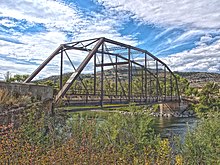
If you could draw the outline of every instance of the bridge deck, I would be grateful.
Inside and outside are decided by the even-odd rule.
[[[180,98],[176,97],[165,96],[161,97],[154,97],[130,96],[130,100],[129,102],[129,98],[125,96],[118,96],[112,95],[104,96],[101,104],[100,99],[101,96],[88,95],[84,94],[79,95],[79,94],[77,95],[68,95],[62,99],[65,105],[94,105],[113,104],[127,104],[131,103],[142,104],[148,104],[163,103],[174,102],[178,102]]]

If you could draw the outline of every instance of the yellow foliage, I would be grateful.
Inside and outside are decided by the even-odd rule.
[[[171,147],[168,145],[170,144],[168,140],[169,139],[166,139],[159,141],[159,145],[157,149],[157,157],[156,164],[161,165],[167,165],[171,164]]]
[[[176,155],[175,160],[175,165],[183,165],[183,159],[182,155]]]

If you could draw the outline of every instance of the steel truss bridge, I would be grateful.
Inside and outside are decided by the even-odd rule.
[[[66,102],[73,105],[98,105],[102,106],[105,104],[126,104],[132,102],[138,104],[147,104],[173,102],[179,102],[180,100],[177,80],[174,74],[166,64],[149,52],[145,50],[109,39],[103,37],[101,38],[97,38],[63,44],[62,44],[37,68],[25,81],[25,83],[29,83],[41,72],[44,67],[50,66],[50,62],[56,58],[55,62],[59,73],[59,88],[53,101],[56,103],[61,99]],[[66,65],[71,73],[70,77],[63,77]]]

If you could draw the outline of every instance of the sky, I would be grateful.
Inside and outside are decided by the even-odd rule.
[[[31,74],[60,44],[68,42],[99,37],[104,37],[115,40],[147,50],[162,60],[174,71],[186,71],[213,72],[220,73],[220,0],[157,0],[0,0],[0,80],[4,78],[5,74],[9,71],[11,75],[18,74]],[[58,60],[54,60],[41,76],[43,77],[53,75],[55,70],[57,70]],[[80,56],[76,58],[82,60],[85,56]]]

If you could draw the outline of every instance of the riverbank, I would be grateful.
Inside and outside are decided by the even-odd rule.
[[[186,110],[188,111],[180,112],[165,113],[157,112],[152,112],[151,115],[153,115],[155,117],[162,117],[171,118],[169,117],[181,118],[196,117],[196,113],[192,110]]]

